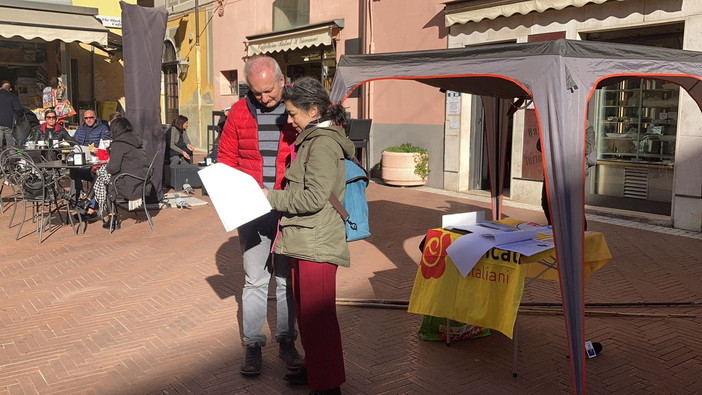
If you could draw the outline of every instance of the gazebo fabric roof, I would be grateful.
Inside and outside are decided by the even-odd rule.
[[[485,104],[489,170],[493,203],[493,217],[499,218],[506,152],[505,136],[509,102],[519,96],[533,99],[542,144],[544,173],[550,204],[560,281],[573,374],[575,393],[582,393],[585,387],[583,254],[584,224],[585,124],[588,102],[596,87],[626,78],[654,78],[676,83],[686,90],[698,104],[702,102],[702,53],[654,47],[570,40],[556,40],[532,43],[502,44],[450,49],[363,55],[343,55],[338,63],[331,95],[332,101],[344,101],[359,84],[386,79],[402,79],[415,80],[441,89],[481,95]]]

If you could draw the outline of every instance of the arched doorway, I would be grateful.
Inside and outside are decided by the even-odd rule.
[[[164,47],[162,59],[162,63],[164,100],[165,122],[169,123],[179,115],[179,89],[176,51],[172,42],[166,40],[164,43]]]

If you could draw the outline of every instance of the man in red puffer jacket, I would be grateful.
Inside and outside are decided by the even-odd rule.
[[[263,188],[281,190],[286,166],[291,162],[296,132],[293,126],[287,122],[288,117],[282,99],[285,79],[279,66],[273,58],[263,56],[249,59],[245,65],[244,74],[250,89],[249,95],[232,106],[220,138],[217,162],[223,163],[252,176]],[[267,294],[272,271],[276,278],[277,320],[275,339],[279,344],[279,354],[289,370],[298,370],[302,365],[302,359],[295,347],[296,336],[294,306],[290,276],[290,263],[287,257],[270,253],[277,231],[277,225],[280,213],[272,212],[239,227],[238,232],[243,258],[245,281],[242,298],[243,322],[243,341],[246,351],[245,360],[240,373],[246,376],[256,376],[260,374],[262,365],[261,347],[265,345],[267,340],[263,328],[267,315]]]

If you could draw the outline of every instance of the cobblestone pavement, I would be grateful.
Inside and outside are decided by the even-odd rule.
[[[281,377],[287,372],[273,344],[263,348],[264,371],[258,378],[244,378],[238,371],[243,357],[239,320],[243,274],[236,232],[225,233],[211,204],[186,210],[164,209],[155,213],[156,231],[152,233],[142,216],[127,215],[118,231],[110,235],[96,223],[90,224],[85,234],[75,235],[66,227],[56,229],[40,244],[28,225],[19,241],[14,240],[15,227],[8,229],[9,210],[0,215],[0,394],[304,394],[305,387],[288,387]],[[603,353],[586,362],[588,393],[702,394],[702,257],[702,237],[697,234],[599,216],[589,216],[589,229],[604,232],[613,256],[612,262],[592,275],[585,286],[587,303],[676,303],[680,306],[590,307],[586,322],[586,338],[603,343]],[[518,377],[512,378],[512,341],[496,332],[486,338],[458,341],[449,346],[420,340],[415,333],[421,318],[399,309],[339,306],[338,313],[344,341],[347,379],[341,390],[347,394],[524,393],[568,393],[572,391],[562,315],[520,314]],[[394,188],[371,183],[369,192],[373,238],[352,243],[352,268],[338,270],[338,298],[400,300],[409,299],[419,256],[418,244],[427,229],[440,225],[441,214],[488,209],[487,201],[479,197],[420,188]],[[522,302],[560,302],[558,283],[538,280],[526,287]],[[507,216],[541,223],[544,218],[538,207],[509,203],[504,207]],[[274,325],[274,302],[270,302],[269,322]]]

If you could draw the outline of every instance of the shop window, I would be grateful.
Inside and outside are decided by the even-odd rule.
[[[630,161],[653,163],[672,164],[674,160],[679,94],[679,85],[656,80],[636,79],[627,80],[606,86],[598,90],[598,115],[596,124],[598,137],[598,160]]]
[[[238,95],[238,70],[225,70],[221,72],[219,82],[220,80],[219,90],[221,95],[224,96],[234,95],[234,96]]]
[[[309,0],[275,0],[273,3],[273,30],[278,31],[285,30],[309,24]]]
[[[590,180],[585,202],[590,205],[646,212],[670,216],[675,164],[680,87],[668,81],[636,78],[622,80],[603,81],[596,91],[593,122],[596,133],[597,165],[590,170]],[[684,23],[645,26],[640,28],[605,31],[581,34],[582,38],[593,41],[616,42],[677,49],[682,49]]]
[[[286,52],[284,56],[276,58],[281,66],[288,81],[292,81],[304,76],[310,76],[319,79],[323,84],[326,90],[330,90],[336,69],[336,53],[334,48],[330,46],[310,48]]]
[[[162,59],[163,87],[165,110],[165,122],[168,123],[172,121],[179,113],[179,89],[176,50],[172,42],[166,40],[164,43]]]

